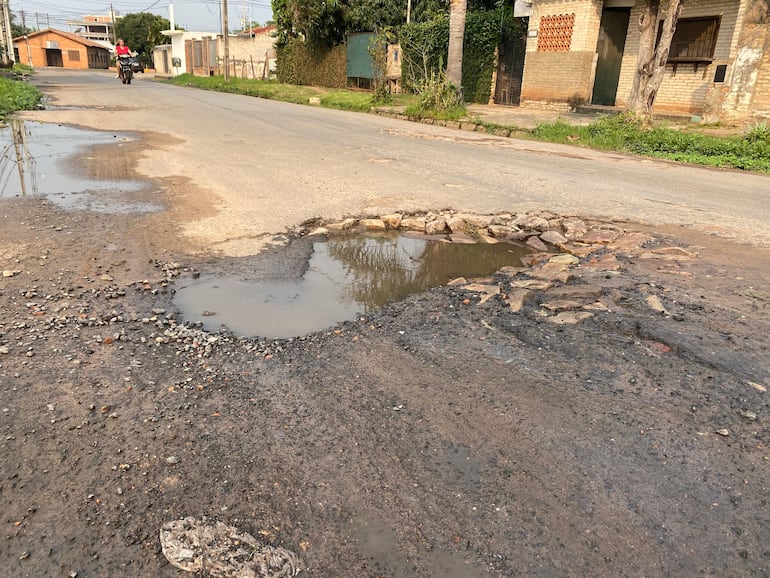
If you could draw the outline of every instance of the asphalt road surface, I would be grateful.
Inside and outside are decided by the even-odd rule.
[[[233,255],[251,254],[262,248],[265,233],[278,233],[311,217],[335,218],[346,214],[379,213],[390,209],[415,210],[450,208],[479,212],[540,210],[656,225],[674,224],[770,247],[770,177],[688,166],[572,147],[502,138],[356,113],[351,113],[168,85],[140,76],[132,86],[123,86],[110,74],[98,71],[39,70],[35,80],[52,96],[51,109],[27,114],[27,118],[114,131],[153,131],[144,135],[148,145],[137,164],[140,172],[150,178],[179,178],[168,185],[180,200],[194,198],[201,211],[181,216],[183,235],[210,249]]]

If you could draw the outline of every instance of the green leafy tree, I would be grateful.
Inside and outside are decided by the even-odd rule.
[[[26,27],[26,28],[17,22],[17,14],[10,10],[9,14],[11,26],[11,31],[13,39],[14,38],[20,37],[35,31],[34,28]]]
[[[155,46],[166,43],[166,39],[160,32],[170,28],[169,20],[160,16],[145,12],[127,14],[127,15],[117,20],[115,28],[117,37],[122,38],[129,47],[140,54],[143,60],[149,59]]]

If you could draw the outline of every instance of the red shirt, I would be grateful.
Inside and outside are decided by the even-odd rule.
[[[131,51],[129,47],[125,45],[121,46],[122,45],[117,45],[115,46],[116,56],[129,56]]]

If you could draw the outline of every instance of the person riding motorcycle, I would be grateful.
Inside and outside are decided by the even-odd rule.
[[[118,72],[118,78],[123,79],[123,70],[120,61],[120,57],[130,57],[135,56],[135,53],[127,46],[122,38],[120,38],[115,48],[116,59]]]

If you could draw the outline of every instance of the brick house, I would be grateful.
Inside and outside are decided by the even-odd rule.
[[[663,81],[656,100],[655,112],[698,116],[708,121],[770,118],[770,30],[766,0],[683,0],[681,13]],[[565,108],[571,104],[582,103],[627,106],[636,66],[640,33],[637,25],[643,2],[635,0],[533,0],[530,8],[523,76],[521,83],[521,102],[523,106],[536,104]]]
[[[109,68],[110,51],[103,45],[91,40],[83,38],[78,35],[54,29],[47,29],[29,34],[25,37],[18,37],[13,41],[17,62],[29,65],[35,68],[46,67],[60,67],[74,69],[105,69]]]

